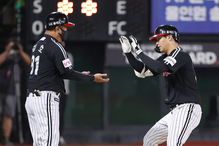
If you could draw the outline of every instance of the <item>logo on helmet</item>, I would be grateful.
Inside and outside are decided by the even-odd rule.
[[[49,30],[53,29],[57,26],[61,26],[62,25],[67,27],[71,27],[75,26],[75,24],[68,21],[68,19],[67,15],[63,14],[65,13],[59,12],[53,12],[49,14],[46,18],[46,24],[45,26],[47,30]]]
[[[157,41],[156,37],[166,35],[171,34],[176,42],[179,42],[179,35],[178,31],[174,26],[170,25],[162,25],[156,28],[153,36],[148,39],[151,41]]]

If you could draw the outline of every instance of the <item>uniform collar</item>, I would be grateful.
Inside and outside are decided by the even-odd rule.
[[[58,40],[52,36],[47,34],[44,34],[44,37],[48,37],[54,39],[57,43],[58,41]]]
[[[178,47],[173,50],[171,52],[168,56],[170,56],[177,50],[182,50],[182,48],[180,47]]]

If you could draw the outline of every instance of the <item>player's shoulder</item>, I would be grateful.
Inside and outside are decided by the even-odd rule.
[[[189,56],[188,52],[184,50],[180,47],[178,47],[172,51],[170,55],[171,56],[175,58],[178,57],[189,57]]]
[[[53,37],[49,35],[44,35],[39,41],[40,44],[42,44],[47,47],[48,50],[54,51],[57,50],[55,51],[59,50],[63,50],[64,49],[62,45],[60,45],[62,44],[58,42],[57,39],[56,39]]]
[[[49,52],[53,54],[53,52],[57,52],[57,50],[60,50],[60,46],[61,44],[53,37],[49,35],[47,35],[45,34],[44,36],[39,39],[33,47],[33,51],[31,52],[34,52],[36,50],[41,50],[40,53],[45,52],[43,51]]]
[[[39,39],[36,43],[36,45],[35,43],[36,47],[39,46],[44,45],[42,46],[48,45],[50,41],[49,42],[49,38],[45,35]]]

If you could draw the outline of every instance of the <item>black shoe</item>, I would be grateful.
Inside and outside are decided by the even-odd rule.
[[[8,139],[10,138],[4,138],[4,140],[2,142],[3,145],[6,145],[13,146],[13,143]]]

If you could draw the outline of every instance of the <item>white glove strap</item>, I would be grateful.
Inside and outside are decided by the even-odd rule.
[[[140,49],[135,52],[138,56],[142,51],[141,49]]]

